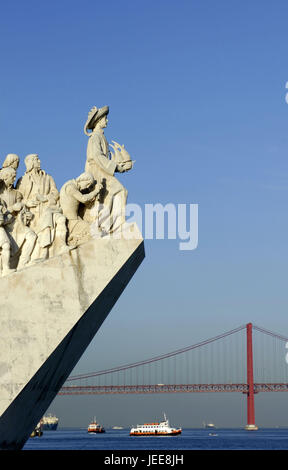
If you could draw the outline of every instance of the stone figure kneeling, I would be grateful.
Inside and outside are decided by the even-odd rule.
[[[76,247],[79,243],[83,243],[91,238],[90,224],[86,221],[85,222],[79,214],[79,208],[80,204],[86,204],[96,199],[100,192],[100,189],[94,180],[93,176],[88,173],[82,173],[78,178],[67,181],[60,190],[60,204],[64,214],[68,222],[68,244]]]

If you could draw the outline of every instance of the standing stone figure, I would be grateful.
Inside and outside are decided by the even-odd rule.
[[[14,216],[16,216],[23,206],[22,199],[23,201],[23,196],[19,191],[14,188],[14,183],[16,179],[16,170],[12,167],[8,166],[0,169],[0,179],[2,182],[2,186],[0,192],[1,201],[5,200],[6,209]]]
[[[1,256],[1,260],[2,276],[5,276],[11,273],[15,272],[15,269],[10,267],[10,263],[11,245],[10,240],[6,231],[4,227],[9,223],[12,217],[7,211],[5,207],[5,203],[2,203],[0,199],[0,240]]]
[[[13,187],[16,177],[16,171],[11,165],[0,169],[0,177],[2,184],[0,191],[0,198],[6,210],[11,216],[5,227],[7,233],[10,239],[11,251],[10,255],[13,260],[13,266],[19,269],[30,263],[31,259],[31,255],[34,248],[37,237],[34,231],[29,228],[29,224],[32,218],[32,214],[25,207],[23,203],[23,197],[21,193]],[[25,211],[25,223],[23,223],[23,214]]]
[[[67,181],[62,187],[60,191],[60,204],[64,214],[68,222],[68,244],[76,247],[79,243],[83,243],[91,238],[90,224],[82,219],[79,213],[79,205],[82,204],[84,205],[94,200],[99,193],[99,188],[97,184],[94,188],[94,179],[92,175],[88,173],[84,173],[75,179]]]
[[[37,243],[33,255],[33,259],[45,259],[52,255],[64,253],[69,249],[66,242],[67,229],[66,224],[66,219],[59,205],[59,194],[54,179],[41,168],[41,163],[37,154],[30,154],[25,157],[26,172],[18,181],[16,187],[22,194],[25,205],[29,208],[33,215],[31,223],[31,228],[37,233]]]
[[[93,222],[98,216],[98,224],[100,229],[107,233],[110,233],[118,229],[125,221],[125,210],[128,192],[122,184],[115,178],[114,173],[117,172],[122,173],[132,168],[131,161],[128,163],[112,158],[109,149],[108,143],[104,134],[104,128],[106,128],[108,121],[107,116],[110,108],[106,106],[101,108],[93,107],[90,111],[84,127],[85,134],[89,136],[87,147],[87,156],[85,168],[85,172],[91,173],[97,182],[101,183],[105,189],[105,192],[100,200],[95,204],[91,210],[85,211],[84,218],[88,221]]]

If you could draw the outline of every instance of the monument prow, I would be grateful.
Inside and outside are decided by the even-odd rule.
[[[21,449],[68,377],[144,258],[144,242],[136,224],[126,224],[125,217],[127,190],[115,177],[113,172],[127,172],[133,169],[133,163],[126,149],[115,142],[126,161],[113,161],[103,130],[106,126],[109,107],[98,108],[93,107],[89,113],[84,132],[89,136],[85,172],[73,179],[66,182],[59,192],[52,176],[43,171],[38,154],[30,154],[25,157],[26,172],[14,185],[20,158],[14,154],[8,154],[0,171],[0,304],[0,449]]]
[[[144,242],[137,228],[134,224],[129,227],[131,237],[127,239],[102,239],[92,240],[67,253],[5,277],[0,283],[1,307],[1,350],[0,419],[0,449],[21,449],[91,341],[144,258]],[[31,295],[26,294],[30,289]]]

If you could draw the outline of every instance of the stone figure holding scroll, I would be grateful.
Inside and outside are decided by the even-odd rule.
[[[106,106],[101,108],[93,107],[90,111],[84,127],[85,134],[89,136],[87,147],[87,156],[85,168],[85,172],[91,173],[97,182],[101,183],[105,189],[102,196],[99,200],[90,210],[86,210],[83,218],[92,223],[98,217],[98,224],[100,229],[107,233],[115,232],[125,221],[125,210],[128,193],[126,189],[113,175],[117,172],[122,173],[131,169],[133,165],[129,154],[125,149],[115,142],[115,154],[111,154],[104,132],[108,122],[107,116],[110,108]]]

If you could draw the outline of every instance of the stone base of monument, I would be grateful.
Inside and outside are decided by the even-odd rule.
[[[0,279],[1,317],[0,346],[1,355],[0,370],[0,449],[22,449],[33,430],[53,400],[144,258],[144,244],[143,239],[135,224],[129,224],[126,233],[130,235],[117,238],[108,237],[92,240],[67,253],[34,265]]]

